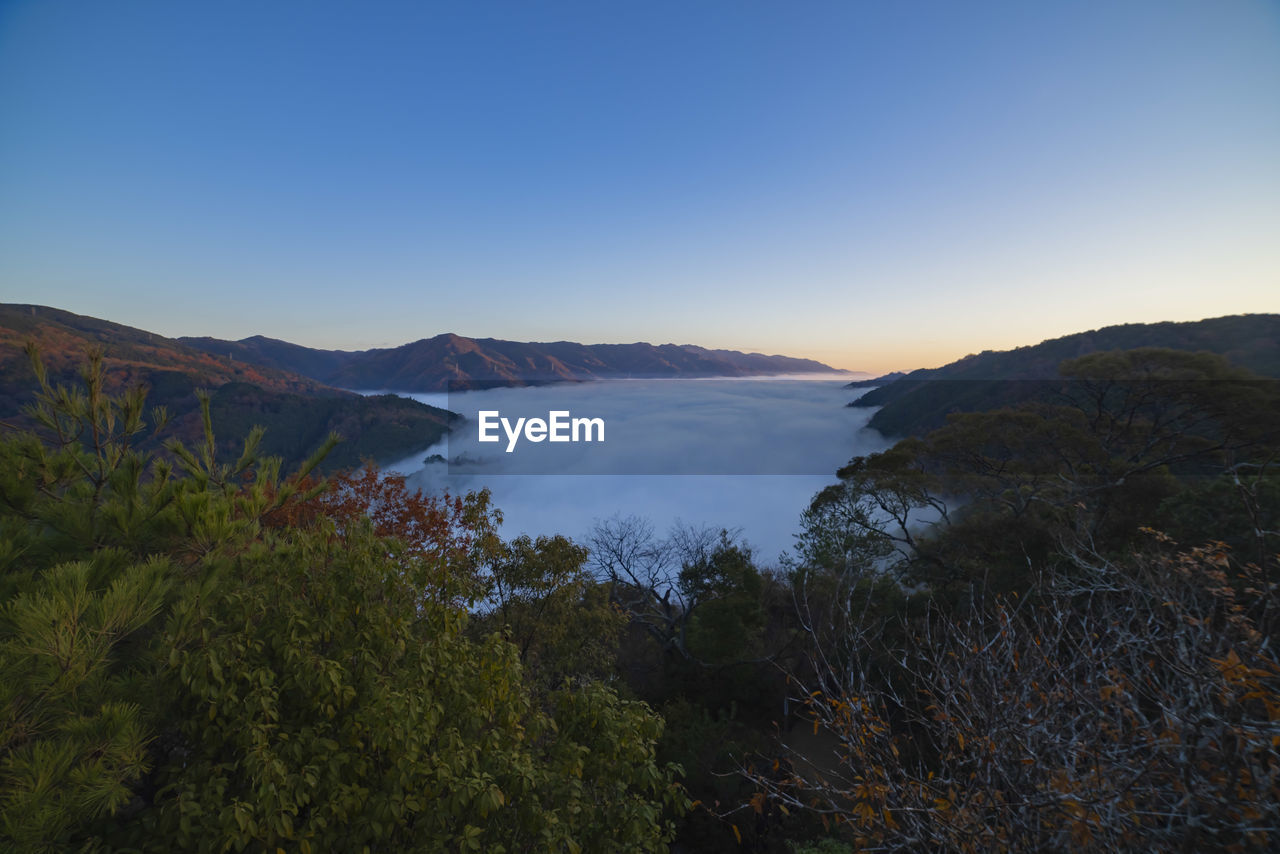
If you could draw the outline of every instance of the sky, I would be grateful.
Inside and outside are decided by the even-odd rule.
[[[0,301],[41,303],[170,335],[266,336],[340,350],[392,346],[444,332],[520,340],[685,343],[814,358],[842,368],[875,372],[934,366],[982,349],[1001,349],[1112,324],[1280,311],[1280,3],[1251,0],[1002,3],[715,0],[184,3],[0,2]]]

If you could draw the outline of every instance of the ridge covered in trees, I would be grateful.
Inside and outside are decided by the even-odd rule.
[[[895,377],[891,375],[861,385],[879,384],[849,405],[860,407],[878,407],[868,425],[888,436],[918,436],[944,425],[949,412],[973,412],[1020,404],[1032,399],[1049,399],[1061,389],[1059,363],[1097,352],[1143,348],[1159,348],[1219,354],[1237,366],[1267,377],[1280,377],[1280,314],[1256,314],[1228,316],[1184,323],[1125,324],[1074,334],[1007,351],[985,351],[934,369],[922,369]]]
[[[0,305],[0,418],[20,419],[23,407],[34,399],[25,350],[27,343],[39,345],[47,372],[54,382],[73,382],[88,350],[103,353],[105,390],[120,391],[135,385],[146,386],[148,406],[165,406],[171,418],[169,434],[192,444],[202,438],[197,390],[209,390],[218,422],[228,425],[223,453],[233,453],[234,445],[254,424],[265,427],[264,450],[281,457],[287,466],[299,466],[330,431],[339,433],[344,441],[320,464],[327,470],[355,466],[366,456],[387,463],[424,449],[443,436],[457,417],[451,412],[389,395],[365,397],[325,385],[307,377],[286,370],[211,355],[150,332],[50,308],[25,305]]]

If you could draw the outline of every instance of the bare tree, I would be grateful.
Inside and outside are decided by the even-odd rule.
[[[692,662],[704,664],[689,646],[689,630],[695,617],[711,605],[742,592],[744,576],[755,575],[750,548],[739,541],[739,532],[677,523],[666,538],[657,537],[650,522],[637,516],[615,517],[597,522],[587,541],[590,551],[590,564],[599,577],[611,584],[611,598],[664,649]]]
[[[1225,553],[1203,549],[1133,558],[1121,564],[1084,551],[1073,555],[1073,571],[1040,580],[1027,597],[996,598],[955,613],[932,612],[911,622],[895,648],[883,642],[883,621],[861,618],[875,611],[872,588],[850,585],[839,608],[859,609],[839,622],[806,623],[815,640],[812,672],[793,675],[792,682],[815,730],[828,733],[831,756],[784,755],[776,762],[745,769],[761,793],[747,808],[774,804],[817,813],[876,850],[1265,850],[1280,842],[1280,669],[1240,597],[1261,594],[1255,571],[1231,579]]]

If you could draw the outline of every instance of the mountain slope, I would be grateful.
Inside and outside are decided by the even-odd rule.
[[[1057,379],[1060,362],[1095,352],[1150,347],[1213,352],[1224,356],[1235,364],[1265,376],[1280,377],[1280,314],[1254,314],[1222,317],[1193,322],[1119,325],[1066,336],[1007,351],[985,351],[938,368],[918,370],[860,396],[851,406],[881,406],[868,425],[888,436],[919,435],[944,424],[949,412],[978,411],[1018,403],[1036,393],[1041,381]]]
[[[393,389],[399,391],[435,391],[489,385],[517,385],[623,377],[706,377],[828,372],[837,370],[817,361],[781,356],[708,349],[691,345],[611,344],[588,345],[572,342],[530,343],[444,334],[392,348],[363,351],[317,350],[258,336],[233,342],[199,337],[179,340],[202,351],[268,367],[286,369],[338,387],[361,389]]]
[[[187,337],[176,339],[186,346],[213,355],[293,373],[323,382],[324,378],[332,376],[356,354],[350,352],[314,349],[259,335],[237,341],[229,341],[206,337],[193,338]]]
[[[267,428],[263,451],[281,456],[290,468],[303,460],[334,430],[346,440],[324,461],[326,470],[358,464],[363,456],[386,462],[425,449],[446,433],[454,413],[395,397],[362,397],[286,370],[228,356],[218,356],[153,333],[44,306],[0,304],[0,418],[14,421],[36,392],[36,382],[23,348],[28,341],[36,343],[53,383],[74,383],[89,348],[103,350],[109,392],[140,382],[149,388],[147,406],[166,406],[172,419],[172,434],[190,443],[201,433],[196,389],[211,390],[214,425],[223,453],[234,454],[247,431],[256,424]]]

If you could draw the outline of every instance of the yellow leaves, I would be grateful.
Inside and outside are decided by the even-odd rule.
[[[740,832],[735,824],[730,824],[731,828],[734,834],[736,840],[739,845],[743,844],[742,843],[742,837]]]
[[[756,792],[751,797],[749,802],[752,808],[758,815],[762,815],[764,811],[765,797],[764,793],[760,792]]]
[[[1084,817],[1085,810],[1082,804],[1077,800],[1073,798],[1064,798],[1062,802],[1063,809],[1073,818],[1079,819]]]
[[[1170,536],[1156,529],[1146,526],[1142,526],[1137,529],[1142,533],[1152,537],[1158,542],[1163,543],[1173,543],[1174,541]]]

